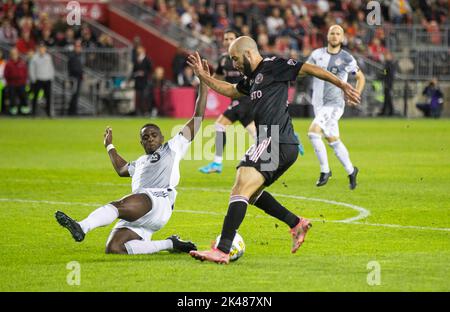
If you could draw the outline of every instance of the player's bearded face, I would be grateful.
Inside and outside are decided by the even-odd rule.
[[[327,37],[328,42],[331,47],[335,48],[340,46],[341,45],[342,45],[344,37],[343,34],[337,31],[330,31],[330,32]]]
[[[343,43],[339,41],[336,42],[335,40],[334,42],[330,42],[330,45],[334,48],[338,47]]]
[[[252,70],[250,62],[246,56],[244,54],[243,57],[243,74],[248,77],[250,77],[252,73]]]

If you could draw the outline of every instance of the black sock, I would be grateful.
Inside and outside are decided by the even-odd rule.
[[[230,202],[227,214],[224,220],[220,241],[217,247],[220,250],[228,254],[230,251],[235,234],[240,225],[244,219],[248,205],[248,201],[245,197],[241,196],[233,196],[230,198]]]
[[[223,157],[223,153],[226,142],[226,132],[222,131],[216,131],[215,144],[216,150],[215,155],[219,157]]]
[[[272,195],[265,191],[263,191],[259,198],[255,201],[254,205],[264,211],[268,214],[284,222],[291,228],[296,226],[300,220],[297,216],[288,210],[279,203]]]

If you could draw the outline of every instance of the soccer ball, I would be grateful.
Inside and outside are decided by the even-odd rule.
[[[232,246],[230,250],[230,261],[235,261],[242,257],[245,251],[245,244],[243,238],[237,232],[232,243]],[[216,239],[214,246],[216,249],[221,237],[221,235],[220,234]]]

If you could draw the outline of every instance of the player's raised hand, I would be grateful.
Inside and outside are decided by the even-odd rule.
[[[108,126],[105,131],[104,138],[104,146],[106,147],[110,144],[112,144],[112,138],[113,140],[112,133],[112,128]]]
[[[202,64],[203,70],[204,70],[206,75],[209,76],[210,76],[210,72],[208,62],[206,59],[202,59]]]
[[[196,51],[195,53],[188,56],[187,64],[193,69],[195,75],[199,77],[201,80],[202,75],[207,75],[209,74],[209,70],[208,73],[203,69],[202,61],[198,52]]]
[[[351,106],[356,106],[360,103],[361,99],[360,94],[353,86],[348,83],[345,83],[344,87],[341,89],[344,91],[344,95],[347,103]]]

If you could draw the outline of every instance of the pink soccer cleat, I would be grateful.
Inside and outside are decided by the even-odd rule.
[[[228,264],[230,260],[230,255],[225,253],[220,250],[216,248],[212,248],[211,250],[201,251],[197,251],[193,250],[188,253],[197,260],[214,262],[220,264]]]
[[[290,232],[292,236],[292,247],[291,252],[294,253],[298,250],[304,241],[306,235],[308,230],[312,227],[312,223],[307,219],[301,217],[299,222],[295,227],[290,230]]]

